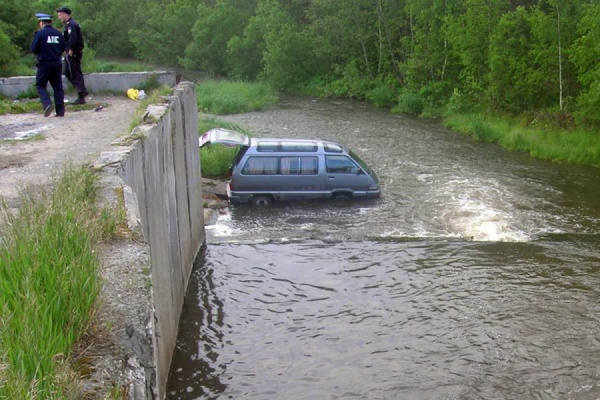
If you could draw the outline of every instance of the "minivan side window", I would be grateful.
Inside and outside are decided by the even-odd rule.
[[[313,156],[310,157],[306,156],[282,156],[280,160],[280,171],[282,175],[316,175],[318,172],[318,158]]]
[[[318,172],[318,158],[315,156],[284,156],[280,157],[274,156],[253,156],[248,158],[241,172],[244,175],[274,175],[278,174],[287,175],[316,175]]]
[[[269,156],[265,157],[249,157],[242,169],[241,173],[244,175],[273,175],[277,174],[278,168],[278,157],[272,156],[274,157]]]
[[[326,158],[326,169],[327,173],[339,173],[358,174],[359,170],[358,166],[350,159],[348,157],[341,155],[342,156],[327,155]]]

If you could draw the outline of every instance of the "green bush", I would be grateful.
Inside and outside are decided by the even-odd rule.
[[[469,113],[474,111],[474,106],[472,102],[462,93],[456,88],[455,88],[446,106],[446,111],[451,114],[462,113]]]
[[[398,103],[392,111],[407,114],[411,114],[418,115],[422,114],[425,105],[423,97],[416,93],[407,91],[401,93],[398,99]]]
[[[367,100],[372,103],[376,106],[382,108],[391,108],[393,104],[395,99],[395,95],[392,89],[385,85],[381,85],[367,92],[366,97]]]
[[[0,22],[0,76],[3,77],[11,76],[15,71],[17,66],[18,55],[18,50],[11,42],[10,38],[6,32],[2,29],[2,25]]]

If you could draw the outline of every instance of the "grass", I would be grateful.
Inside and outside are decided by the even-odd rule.
[[[200,149],[201,173],[203,177],[218,179],[223,179],[227,178],[232,161],[237,149],[220,145],[206,146]],[[199,120],[199,130],[200,134],[214,128],[224,128],[245,134],[250,136],[253,134],[245,128],[219,119],[214,117],[206,116],[202,116]]]
[[[3,202],[0,212],[3,230],[0,245],[0,398],[13,399],[56,399],[77,398],[77,375],[71,360],[72,350],[93,322],[100,290],[99,268],[100,264],[94,246],[101,240],[108,240],[113,237],[122,215],[96,205],[99,192],[98,176],[86,168],[68,166],[52,180],[52,189],[23,190],[21,194],[21,206],[15,213]]]
[[[201,112],[199,120],[199,135],[213,128],[224,128],[247,134],[252,135],[248,130],[240,126],[232,124],[204,113],[220,115],[257,111],[277,103],[278,99],[277,92],[267,84],[231,81],[208,80],[198,84],[196,88],[197,94],[198,107]],[[202,176],[220,179],[226,178],[236,149],[218,145],[202,148],[200,153]]]
[[[600,138],[597,133],[579,128],[563,129],[547,126],[526,126],[519,119],[500,116],[483,116],[479,114],[452,114],[444,118],[444,125],[453,130],[464,133],[477,140],[497,143],[508,149],[524,151],[537,158],[559,162],[596,166],[600,166]]]
[[[230,81],[208,80],[197,84],[197,97],[198,107],[201,112],[210,113],[219,115],[239,113],[261,110],[266,107],[277,103],[278,99],[277,93],[271,86],[261,83],[253,83],[237,81]]]

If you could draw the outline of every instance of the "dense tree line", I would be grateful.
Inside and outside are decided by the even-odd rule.
[[[600,126],[600,2],[596,0],[69,0],[68,4],[83,27],[88,43],[100,57],[123,56],[161,65],[184,67],[234,79],[263,80],[282,90],[319,89],[330,94],[369,99],[382,106],[392,106],[411,99],[425,107],[447,106],[465,110],[475,107],[520,114],[535,111],[574,115],[580,123]],[[48,0],[28,1],[0,0],[0,73],[7,73],[19,55],[26,52],[35,22],[33,12],[49,12],[63,4]]]

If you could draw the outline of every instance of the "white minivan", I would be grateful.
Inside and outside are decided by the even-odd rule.
[[[376,174],[351,150],[339,143],[318,139],[272,138],[256,138],[225,129],[217,128],[208,131],[201,137],[200,147],[212,144],[222,144],[238,148],[232,163],[227,193],[230,202],[235,204],[242,203],[250,203],[256,205],[267,205],[274,202],[292,200],[327,199],[347,201],[360,198],[374,198],[380,196],[380,188]]]

